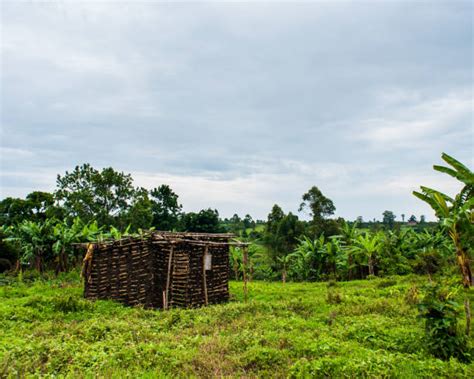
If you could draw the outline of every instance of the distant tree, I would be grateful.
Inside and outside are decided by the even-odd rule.
[[[216,233],[222,231],[219,222],[219,215],[217,210],[210,209],[202,210],[198,213],[191,212],[184,214],[183,219],[183,226],[185,231],[194,232]]]
[[[8,197],[0,201],[0,225],[15,225],[25,220],[33,221],[37,222],[44,221],[48,218],[52,218],[63,219],[63,210],[59,207],[55,206],[54,196],[51,193],[39,191],[34,191],[27,195],[25,199],[14,198]]]
[[[244,228],[246,228],[246,229],[255,227],[255,223],[252,218],[249,214],[246,214],[243,220]]]
[[[122,219],[122,224],[118,226],[122,229],[129,227],[130,232],[135,232],[139,229],[145,230],[150,228],[153,224],[153,207],[154,203],[149,199],[148,192],[145,188],[137,189],[133,200],[127,212]]]
[[[303,202],[300,204],[299,211],[304,211],[302,210],[308,209],[310,215],[314,221],[320,221],[324,219],[328,216],[333,215],[336,209],[333,203],[330,199],[323,195],[321,191],[314,185],[310,190],[302,196]]]
[[[238,235],[244,228],[242,220],[238,215],[239,214],[234,214],[229,220],[230,227],[230,231]]]
[[[419,223],[422,224],[426,223],[426,220],[425,215],[421,215],[420,218],[420,219]]]
[[[405,221],[405,214],[401,214],[403,224]]]
[[[267,231],[274,232],[276,232],[279,223],[283,218],[285,215],[282,209],[277,204],[273,205],[273,206],[271,211],[267,218],[267,224],[266,222]]]
[[[284,254],[292,252],[295,248],[298,243],[298,238],[302,235],[304,231],[304,227],[301,221],[299,221],[298,216],[294,215],[290,211],[290,213],[282,218],[278,224],[277,231],[279,245],[278,248]]]
[[[327,217],[334,214],[336,208],[331,200],[322,194],[318,187],[312,186],[302,197],[302,203],[300,204],[299,211],[309,210],[309,214],[312,219],[310,224],[309,233],[314,236],[318,236],[322,233],[328,236],[333,234],[337,234],[338,230],[338,226],[331,220],[327,220]]]
[[[263,238],[263,242],[268,248],[270,257],[273,263],[275,268],[282,270],[282,275],[286,280],[286,272],[288,259],[285,257],[292,253],[298,243],[298,238],[304,233],[304,226],[297,216],[292,214],[291,211],[287,216],[279,206],[275,204],[267,218],[267,222]]]
[[[56,198],[61,202],[69,218],[80,217],[83,221],[88,222],[96,219],[100,225],[121,225],[121,219],[126,213],[134,199],[137,192],[132,184],[132,177],[128,174],[116,171],[111,167],[102,169],[101,171],[96,170],[89,164],[84,164],[81,166],[76,166],[72,172],[66,172],[64,176],[58,175],[57,180],[57,189],[55,193]]]
[[[417,221],[417,219],[415,215],[411,215],[408,220],[409,223],[416,223]]]
[[[362,224],[364,221],[363,222],[363,218],[362,216],[358,216],[356,219],[356,221],[358,224]]]
[[[234,224],[238,224],[242,221],[240,217],[239,218],[238,214],[234,214],[229,221]]]
[[[17,224],[25,220],[31,220],[32,216],[31,208],[26,200],[17,198],[7,197],[0,202],[0,224],[8,226]]]
[[[161,230],[172,230],[178,227],[179,216],[182,210],[182,206],[178,200],[178,195],[167,185],[162,185],[156,188],[155,188],[150,191],[151,199],[151,207],[153,216],[152,225]]]
[[[396,217],[392,211],[387,210],[383,212],[383,224],[384,224],[391,229],[393,228],[395,221],[395,219]]]

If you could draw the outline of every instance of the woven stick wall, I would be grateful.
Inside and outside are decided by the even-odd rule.
[[[229,249],[231,234],[176,233],[166,232],[153,232],[142,238],[131,237],[117,241],[96,244],[86,256],[84,270],[85,283],[84,296],[90,299],[113,299],[128,305],[141,305],[154,308],[183,307],[193,307],[228,301],[229,295],[228,287],[229,269]]]

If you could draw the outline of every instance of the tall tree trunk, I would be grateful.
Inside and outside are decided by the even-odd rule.
[[[283,268],[282,275],[282,282],[285,283],[286,283],[287,272],[286,268]]]

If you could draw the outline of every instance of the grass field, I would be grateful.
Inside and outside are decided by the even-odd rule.
[[[408,292],[413,285],[419,286],[427,279],[416,277],[337,283],[250,283],[250,302],[242,303],[242,283],[231,282],[231,303],[199,309],[160,311],[129,308],[107,301],[90,302],[82,298],[82,289],[77,274],[69,274],[58,279],[21,283],[4,279],[0,291],[0,377],[35,376],[77,376],[136,377],[197,376],[202,377],[225,376],[302,377],[396,377],[403,378],[436,377],[474,377],[474,364],[463,364],[454,359],[447,362],[433,358],[426,352],[423,342],[423,321],[417,317],[417,310],[405,300]]]

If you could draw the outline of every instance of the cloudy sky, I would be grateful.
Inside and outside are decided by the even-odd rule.
[[[132,173],[136,185],[150,188],[166,182],[178,193],[186,211],[215,207],[224,216],[249,213],[257,218],[265,218],[274,202],[295,213],[303,193],[315,184],[336,204],[337,215],[352,219],[360,215],[365,219],[380,218],[384,210],[433,218],[431,211],[410,193],[422,183],[454,194],[458,183],[431,169],[444,150],[472,167],[474,163],[473,98],[473,7],[470,1],[331,2],[297,3],[186,3],[169,4],[153,2],[1,2],[1,196],[23,196],[33,190],[54,190],[56,175],[85,162]]]

